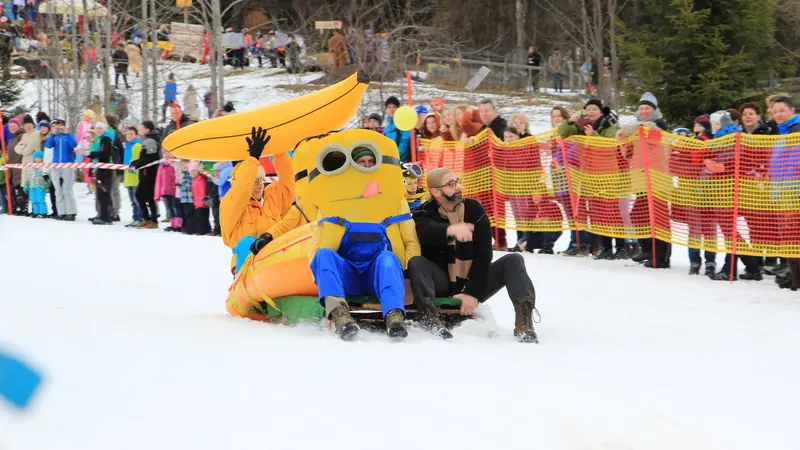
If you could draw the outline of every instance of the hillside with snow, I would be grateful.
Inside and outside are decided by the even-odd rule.
[[[80,209],[76,223],[0,215],[0,347],[25,359],[43,372],[46,381],[30,410],[16,414],[0,401],[0,450],[168,450],[361,449],[513,450],[608,449],[682,450],[795,449],[800,438],[797,421],[800,321],[797,293],[777,289],[770,277],[760,282],[714,282],[699,276],[689,278],[686,249],[674,246],[671,270],[648,270],[630,262],[527,254],[523,255],[537,292],[539,346],[519,344],[512,336],[514,312],[505,290],[486,303],[499,327],[492,338],[486,323],[468,322],[454,330],[455,339],[445,343],[413,327],[405,343],[391,342],[385,335],[362,333],[355,342],[342,342],[331,331],[314,326],[284,327],[228,317],[223,306],[231,279],[230,250],[216,238],[90,224],[86,219],[94,215],[94,198],[82,184],[75,187]],[[226,78],[227,95],[240,111],[273,103],[302,93],[282,86],[304,85],[313,75],[298,77],[270,69]],[[504,116],[522,110],[530,116],[535,130],[546,130],[553,101],[533,107],[526,97],[495,96]],[[201,97],[209,82],[200,66],[176,66],[181,93],[192,83]],[[415,94],[423,101],[439,95],[449,102],[475,102],[484,95],[439,90],[415,83]],[[122,224],[131,219],[129,200],[123,192]],[[29,83],[26,87],[27,105],[37,101]],[[563,251],[568,241],[566,233],[555,247]],[[400,82],[389,90],[406,91]]]

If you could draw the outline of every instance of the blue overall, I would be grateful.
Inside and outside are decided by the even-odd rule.
[[[310,266],[319,290],[319,295],[322,303],[324,298],[330,296],[342,297],[368,295],[376,296],[381,303],[383,315],[394,309],[404,310],[405,287],[402,265],[394,253],[386,232],[387,226],[412,219],[410,214],[389,217],[380,223],[368,223],[352,222],[336,217],[320,219],[318,224],[327,223],[335,224],[345,227],[345,232],[339,247],[338,251],[322,248],[317,251]]]

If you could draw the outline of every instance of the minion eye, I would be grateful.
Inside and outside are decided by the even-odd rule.
[[[351,150],[352,165],[357,170],[364,172],[372,172],[378,169],[382,162],[381,152],[371,144],[367,143],[361,143],[353,146]]]
[[[321,175],[334,176],[346,170],[348,163],[348,158],[344,148],[337,146],[329,146],[322,150],[319,155],[317,162],[317,169]]]

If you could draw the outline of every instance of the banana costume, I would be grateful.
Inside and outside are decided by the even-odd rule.
[[[169,135],[162,144],[167,151],[178,158],[208,161],[235,161],[246,160],[249,156],[245,137],[250,136],[252,126],[268,129],[271,140],[262,156],[284,153],[294,148],[301,139],[308,136],[320,135],[345,126],[354,115],[369,84],[369,78],[365,72],[359,71],[341,82],[321,90],[289,100],[244,112],[224,116],[182,127]]]
[[[390,139],[371,130],[352,129],[305,141],[299,145],[295,153],[295,180],[308,182],[297,192],[305,201],[307,213],[310,207],[317,211],[319,225],[313,234],[309,256],[311,270],[319,289],[319,297],[322,304],[325,297],[342,297],[364,295],[376,296],[381,303],[384,316],[393,309],[404,310],[404,281],[403,272],[411,258],[421,255],[415,228],[405,197],[405,188],[402,175],[403,170],[396,144]],[[355,163],[358,155],[373,154],[376,164],[372,167],[363,167]]]

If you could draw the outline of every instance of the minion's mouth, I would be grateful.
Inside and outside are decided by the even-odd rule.
[[[358,200],[363,199],[372,198],[381,194],[379,191],[376,195],[368,197],[366,197],[363,195],[357,197],[340,199],[336,200],[332,200],[332,202],[338,202],[347,201]]]

